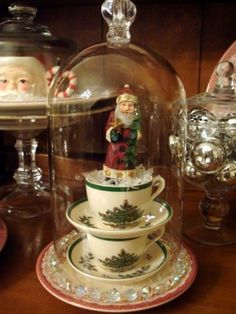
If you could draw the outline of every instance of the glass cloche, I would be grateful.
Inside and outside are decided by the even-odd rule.
[[[105,1],[102,6],[102,14],[109,26],[107,41],[93,45],[80,52],[59,70],[50,89],[48,98],[50,127],[52,202],[55,226],[55,240],[53,245],[43,258],[43,264],[40,268],[44,275],[43,285],[52,293],[50,286],[56,287],[58,296],[63,300],[78,306],[98,310],[128,311],[130,304],[138,309],[156,305],[177,295],[192,282],[196,268],[188,250],[182,245],[181,236],[182,214],[182,176],[185,141],[186,113],[185,91],[180,79],[169,63],[152,51],[139,45],[131,43],[129,28],[135,18],[136,8],[131,1]]]
[[[14,215],[25,218],[37,217],[50,208],[50,196],[47,184],[43,182],[41,169],[36,165],[35,154],[37,147],[37,141],[34,137],[47,128],[46,107],[46,97],[48,89],[52,79],[59,67],[60,63],[70,56],[76,50],[76,44],[69,40],[54,37],[46,26],[34,23],[34,18],[37,12],[37,8],[21,4],[13,4],[8,7],[13,18],[8,18],[0,23],[0,130],[8,131],[16,138],[16,142],[15,146],[17,150],[19,159],[19,164],[14,174],[15,183],[1,187],[0,194],[0,212]]]

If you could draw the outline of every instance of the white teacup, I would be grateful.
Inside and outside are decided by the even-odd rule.
[[[152,201],[161,193],[165,186],[165,180],[159,175],[148,181],[148,182],[134,186],[107,185],[103,183],[98,183],[90,179],[90,177],[86,175],[86,189],[89,205],[91,209],[98,219],[100,219],[104,224],[120,228],[137,223],[138,219],[143,215],[150,202]]]
[[[97,264],[104,269],[111,272],[121,272],[129,270],[133,268],[151,245],[156,241],[161,238],[164,232],[164,227],[163,227],[154,233],[141,236],[137,237],[116,239],[117,238],[108,238],[100,237],[93,235],[89,233],[87,235],[88,244]]]

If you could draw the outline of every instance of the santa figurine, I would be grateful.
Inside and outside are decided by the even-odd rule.
[[[24,56],[4,56],[0,58],[0,100],[32,100],[33,97],[46,97],[47,92],[46,71],[44,66],[38,59],[34,57]]]
[[[120,94],[116,99],[116,109],[110,113],[105,129],[106,133],[106,140],[109,142],[107,150],[105,162],[103,168],[104,174],[107,178],[122,179],[135,176],[137,164],[137,142],[141,139],[140,122],[140,116],[138,108],[138,99],[128,84],[126,84]]]

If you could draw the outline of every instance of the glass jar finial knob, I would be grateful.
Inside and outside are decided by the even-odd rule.
[[[37,13],[37,8],[36,8],[32,6],[16,3],[11,3],[8,8],[9,12],[13,15],[14,19],[19,20],[24,19],[28,21],[33,21],[33,20]]]
[[[119,46],[130,42],[131,37],[130,32],[130,27],[134,20],[136,15],[136,7],[134,3],[129,0],[105,0],[102,6],[101,10],[103,17],[106,21],[109,27],[109,30],[107,36],[107,40],[110,44]]]
[[[227,61],[221,61],[216,67],[215,72],[217,77],[213,93],[218,94],[235,94],[235,88],[233,79],[234,71],[234,66],[231,62]]]

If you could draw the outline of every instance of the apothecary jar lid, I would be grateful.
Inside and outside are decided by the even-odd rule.
[[[55,54],[57,49],[60,53],[64,52],[67,56],[68,51],[73,51],[77,48],[75,44],[72,40],[65,38],[56,38],[49,30],[48,26],[39,24],[34,21],[37,13],[37,8],[33,6],[17,3],[13,3],[8,7],[9,13],[13,16],[10,18],[5,18],[0,24],[0,46],[1,56],[16,56],[40,54],[40,53]]]

